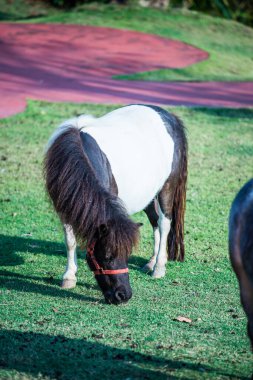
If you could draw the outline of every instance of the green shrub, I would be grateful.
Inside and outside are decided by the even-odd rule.
[[[52,5],[58,7],[72,7],[76,6],[77,1],[75,0],[49,0]]]
[[[47,2],[48,2],[52,5],[59,8],[73,8],[77,5],[79,4],[83,4],[92,2],[92,0],[47,0]],[[103,3],[107,3],[111,1],[109,0],[98,0],[98,2]],[[116,1],[119,2],[120,2],[120,0]],[[124,1],[127,2],[127,1],[128,0]]]
[[[244,1],[240,0],[171,0],[171,6],[181,6],[193,10],[205,12],[213,15],[235,20],[253,26],[253,2],[245,0]]]

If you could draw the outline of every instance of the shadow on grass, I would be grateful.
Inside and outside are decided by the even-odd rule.
[[[0,21],[7,21],[5,22],[17,21],[33,19],[38,19],[47,15],[43,13],[44,12],[38,14],[32,15],[23,16],[12,14],[14,13],[9,13],[0,11]]]
[[[8,21],[13,20],[13,15],[9,13],[3,12],[0,11],[0,21]]]
[[[148,261],[149,260],[138,256],[132,255],[131,255],[129,259],[129,268],[130,270],[134,270],[141,271],[141,269]]]
[[[15,253],[17,252],[37,254],[58,255],[65,255],[65,249],[64,244],[28,238],[16,236],[9,236],[0,234],[0,265],[16,266],[24,263],[23,258],[19,255]]]
[[[248,109],[240,108],[236,109],[228,108],[201,108],[196,107],[194,110],[196,112],[203,113],[209,116],[218,117],[229,118],[233,119],[234,118],[239,119],[237,118],[246,119],[253,119],[253,109]]]
[[[38,293],[46,296],[76,299],[81,301],[90,302],[96,302],[100,301],[100,299],[73,292],[72,290],[65,290],[60,288],[60,282],[49,277],[45,278],[36,276],[28,276],[17,273],[10,272],[5,270],[0,270],[0,287],[9,290],[14,290],[20,292],[24,292],[38,294]],[[53,282],[56,286],[41,284],[35,281],[42,281],[49,282],[51,285]],[[84,284],[88,288],[92,287],[88,284]],[[101,297],[102,300],[102,294]]]
[[[247,144],[242,144],[234,146],[229,146],[227,152],[229,154],[232,156],[243,157],[248,156],[249,158],[253,156],[253,147],[251,143],[250,142]],[[249,180],[251,177],[251,173],[249,173]]]
[[[97,302],[100,300],[95,298],[76,293],[71,290],[65,290],[60,288],[61,281],[59,279],[55,279],[50,272],[44,276],[26,275],[5,270],[0,270],[0,286],[5,289],[37,294],[36,293],[53,297],[72,298],[88,302]],[[1,249],[0,258],[0,266],[15,266],[23,264],[25,262],[21,255],[15,253],[17,252],[34,254],[35,255],[39,254],[54,255],[66,255],[64,244],[57,243],[27,238],[12,236],[0,235],[0,245]],[[78,282],[77,285],[88,288],[92,287],[88,283]],[[94,289],[96,286],[95,281],[94,283]],[[83,253],[80,254],[84,257]],[[34,261],[36,264],[36,259]]]
[[[87,338],[79,339],[71,339],[61,335],[56,336],[52,336],[45,334],[29,332],[21,332],[13,330],[4,330],[0,332],[0,369],[3,374],[9,370],[13,370],[28,374],[33,377],[38,376],[46,376],[50,379],[125,379],[164,379],[171,380],[179,378],[185,380],[190,378],[181,371],[193,371],[199,373],[199,376],[204,373],[209,373],[211,377],[219,374],[230,379],[232,375],[205,365],[191,363],[186,361],[165,359],[161,357],[142,354],[128,349],[122,349],[111,347],[100,342],[92,342],[87,340]],[[234,380],[240,378],[233,375]],[[245,378],[240,377],[241,380]]]

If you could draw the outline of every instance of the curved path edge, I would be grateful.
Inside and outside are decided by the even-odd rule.
[[[27,99],[31,99],[54,102],[81,102],[116,104],[139,103],[148,104],[213,107],[249,108],[253,106],[253,82],[173,82],[129,81],[112,79],[112,75],[129,73],[166,68],[178,68],[187,66],[208,58],[208,53],[191,45],[154,35],[131,31],[89,26],[53,24],[28,24],[0,23],[0,119],[21,112],[25,109]]]
[[[86,94],[75,92],[70,92],[62,94],[50,90],[47,95],[28,94],[27,98],[24,93],[18,100],[2,93],[0,103],[0,118],[4,118],[24,111],[26,107],[27,99],[52,102],[63,102],[86,103],[122,105],[132,103],[154,104],[157,105],[172,106],[229,108],[253,108],[253,82],[171,82],[167,83],[151,82],[131,82],[132,86],[122,86],[121,82],[119,90],[119,83],[115,83],[115,87],[111,82],[108,92],[101,95],[94,85],[94,90]]]

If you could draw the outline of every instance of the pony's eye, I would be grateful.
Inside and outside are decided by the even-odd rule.
[[[106,251],[106,256],[105,257],[107,262],[109,262],[113,261],[113,256],[111,252],[109,250],[107,253]]]

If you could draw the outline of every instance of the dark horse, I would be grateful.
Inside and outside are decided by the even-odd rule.
[[[128,259],[133,247],[137,244],[139,235],[139,224],[133,222],[128,216],[142,210],[146,212],[154,231],[154,252],[149,262],[145,265],[144,270],[151,273],[154,278],[164,277],[167,259],[184,261],[184,220],[187,172],[187,142],[183,125],[177,117],[156,106],[130,105],[113,111],[100,118],[84,115],[67,121],[58,128],[49,141],[45,161],[45,169],[46,187],[55,208],[64,226],[68,260],[61,287],[70,288],[75,287],[77,266],[76,255],[76,237],[87,245],[87,259],[89,267],[93,272],[107,302],[116,304],[130,300],[132,293],[127,269]]]
[[[230,213],[229,228],[229,251],[232,265],[239,281],[241,302],[248,319],[248,334],[250,338],[252,347],[253,349],[253,179],[250,179],[241,189],[233,202]]]

